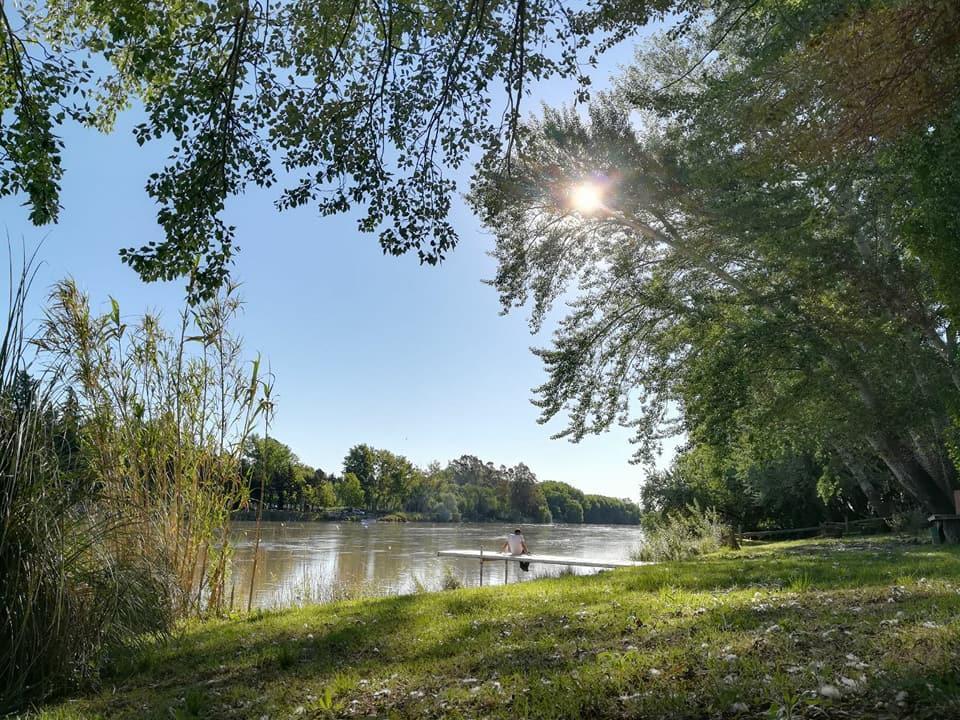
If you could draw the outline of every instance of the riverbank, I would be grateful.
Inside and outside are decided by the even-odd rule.
[[[359,521],[365,519],[382,522],[417,522],[455,525],[466,522],[460,519],[440,520],[422,513],[402,511],[378,511],[344,507],[332,507],[306,511],[285,509],[264,509],[262,517],[262,521],[279,522],[288,522]],[[479,523],[495,526],[506,526],[520,524],[547,525],[555,523],[542,523],[527,519],[519,520],[498,520],[470,520],[475,524]],[[256,509],[234,511],[232,516],[234,520],[251,522],[257,519]],[[639,521],[627,523],[606,522],[602,523],[572,523],[576,525],[618,525],[628,527],[640,526]]]
[[[389,717],[393,718],[766,717],[957,717],[960,707],[960,548],[871,539],[800,541],[744,549],[693,562],[674,563],[513,585],[355,601],[211,622],[186,628],[176,640],[147,646],[118,660],[98,693],[47,708],[41,718],[268,718]]]
[[[375,519],[376,515],[357,508],[341,507],[334,507],[311,511],[268,509],[263,510],[261,520],[265,522],[326,522],[359,521],[366,518]],[[257,521],[257,513],[255,509],[235,511],[232,515],[233,521],[252,522]]]

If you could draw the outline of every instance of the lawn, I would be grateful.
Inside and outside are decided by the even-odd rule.
[[[43,708],[40,718],[326,718],[330,717],[449,718],[741,717],[745,718],[960,717],[960,552],[959,548],[906,543],[888,537],[770,544],[692,561],[494,587],[355,601],[214,621],[187,627],[173,640],[152,644],[116,659],[98,692]]]

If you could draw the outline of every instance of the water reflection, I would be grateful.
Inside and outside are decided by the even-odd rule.
[[[350,522],[285,523],[264,522],[253,601],[254,607],[275,607],[327,600],[361,593],[382,595],[411,593],[419,587],[439,589],[447,572],[466,585],[479,584],[479,562],[466,559],[436,557],[437,550],[458,548],[498,550],[511,526],[492,524],[371,523],[368,527]],[[640,543],[641,531],[637,527],[585,525],[522,526],[531,552],[619,560],[628,559],[630,551]],[[238,521],[233,528],[234,551],[232,583],[235,607],[245,606],[249,586],[255,538],[255,523]],[[533,566],[528,574],[510,564],[510,582],[523,581],[565,571],[561,566]],[[484,569],[484,584],[504,583],[503,563],[486,563]],[[585,574],[594,570],[574,567],[574,572]]]

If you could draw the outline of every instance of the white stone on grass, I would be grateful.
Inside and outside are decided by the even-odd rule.
[[[839,689],[833,685],[829,684],[825,684],[820,687],[819,694],[824,697],[830,699],[838,699],[841,697],[841,693]]]

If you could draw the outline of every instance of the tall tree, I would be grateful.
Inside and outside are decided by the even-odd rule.
[[[351,472],[344,473],[342,481],[336,487],[338,501],[341,506],[353,508],[360,508],[365,506],[365,498],[363,488],[359,480],[355,474]]]
[[[344,459],[343,466],[344,477],[351,474],[357,479],[363,492],[364,497],[368,502],[372,502],[373,496],[376,491],[376,458],[374,448],[364,444],[359,444],[352,447]]]
[[[588,119],[569,111],[551,111],[527,128],[526,148],[509,173],[491,171],[476,184],[473,202],[497,237],[497,285],[505,310],[532,301],[534,327],[538,327],[554,301],[575,287],[579,295],[557,331],[554,347],[538,350],[549,376],[538,392],[543,422],[566,413],[570,424],[557,435],[577,439],[620,422],[634,429],[639,459],[651,459],[661,436],[681,429],[772,456],[777,445],[799,452],[873,454],[916,501],[931,511],[950,511],[958,474],[948,457],[951,409],[959,407],[960,380],[955,331],[937,279],[937,262],[913,254],[897,209],[920,199],[902,164],[887,160],[921,136],[949,125],[955,100],[938,98],[920,126],[904,121],[877,140],[831,158],[806,159],[799,140],[817,130],[801,123],[806,102],[816,103],[805,78],[791,70],[858,10],[838,2],[839,20],[812,2],[774,11],[756,3],[748,22],[717,23],[681,38],[665,38],[642,55],[614,93],[592,104]]]
[[[509,477],[511,492],[511,506],[520,517],[534,519],[538,522],[552,522],[552,517],[542,489],[539,485],[533,472],[525,464],[521,463],[509,470]]]
[[[395,454],[389,451],[380,449],[376,451],[376,490],[372,504],[374,509],[393,511],[402,509],[410,489],[414,486],[419,473],[413,465],[406,457]]]
[[[283,509],[290,503],[297,503],[300,493],[297,482],[299,461],[296,456],[289,447],[274,438],[254,436],[248,439],[245,458],[249,466],[248,476],[251,483],[251,496],[262,502]],[[265,497],[259,498],[260,479],[265,478],[264,487]]]

